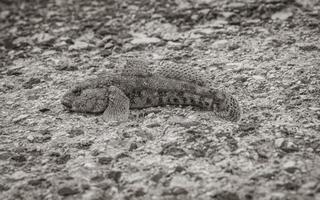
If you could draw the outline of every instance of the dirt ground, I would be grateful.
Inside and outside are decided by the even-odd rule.
[[[0,200],[80,199],[87,200],[122,199],[150,199],[185,200],[191,199],[238,200],[320,200],[320,2],[316,0],[241,0],[237,1],[225,0],[96,0],[92,1],[80,0],[0,0]],[[136,56],[155,64],[164,59],[191,66],[210,74],[217,87],[223,87],[240,101],[243,112],[242,119],[236,124],[215,119],[195,108],[161,107],[132,111],[130,122],[118,123],[105,123],[100,116],[67,112],[60,103],[61,96],[75,83],[108,71],[112,66],[108,57],[128,55]]]

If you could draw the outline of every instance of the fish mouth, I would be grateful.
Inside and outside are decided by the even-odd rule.
[[[72,99],[74,98],[70,97],[71,96],[67,94],[63,96],[61,100],[61,104],[67,109],[70,110],[72,107],[72,101],[73,103]]]
[[[64,107],[65,108],[69,110],[72,108],[71,104],[68,102],[64,100],[61,100],[61,102]]]

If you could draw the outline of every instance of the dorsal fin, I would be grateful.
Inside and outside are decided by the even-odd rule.
[[[129,115],[130,100],[129,99],[120,89],[114,86],[110,86],[109,89],[109,100],[108,105],[104,112],[103,117],[105,121],[124,121],[128,119]]]
[[[187,65],[180,65],[176,63],[168,61],[164,61],[162,62],[161,62],[159,68],[158,66],[154,73],[163,77],[175,79],[183,81],[192,82],[200,86],[207,86],[209,85],[211,81],[208,75],[205,74]]]
[[[116,61],[116,67],[114,70],[115,73],[118,73],[125,76],[136,76],[147,77],[152,76],[152,72],[149,68],[148,65],[149,67],[148,63],[140,59],[132,58],[122,58]]]

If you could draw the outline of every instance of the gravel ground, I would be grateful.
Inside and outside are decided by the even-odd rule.
[[[81,199],[85,200],[114,199],[145,199],[256,200],[320,200],[320,2],[316,0],[242,0],[238,1],[224,0],[152,0],[96,0],[92,1],[78,0],[0,0],[0,196],[0,200],[35,199]],[[109,58],[130,54],[144,59],[153,64],[157,64],[163,59],[191,66],[209,74],[217,87],[222,87],[239,99],[244,114],[238,123],[231,123],[212,118],[209,114],[190,107],[161,107],[132,111],[130,121],[122,123],[105,123],[99,115],[82,114],[67,112],[60,103],[61,96],[71,87],[78,82],[105,72],[113,67]]]

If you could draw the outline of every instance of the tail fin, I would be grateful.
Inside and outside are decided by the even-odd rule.
[[[212,110],[213,111],[215,115],[222,119],[230,121],[235,122],[239,121],[241,117],[241,109],[239,103],[235,97],[234,97],[230,94],[222,90],[218,89],[212,89],[212,94],[214,95],[214,99],[212,100],[216,103],[213,103]]]

